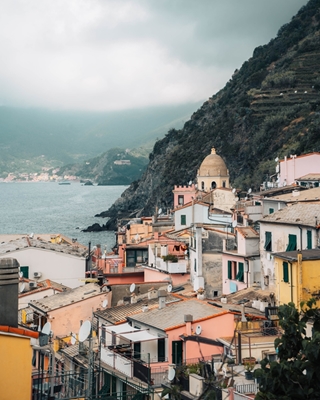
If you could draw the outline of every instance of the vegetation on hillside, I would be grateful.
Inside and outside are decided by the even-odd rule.
[[[275,158],[293,154],[299,155],[307,152],[320,151],[320,48],[320,0],[310,0],[291,21],[280,29],[276,38],[271,40],[269,44],[255,48],[252,58],[245,62],[240,69],[235,71],[232,77],[222,90],[208,100],[192,116],[180,131],[172,128],[164,138],[156,143],[150,156],[148,168],[139,182],[132,185],[112,208],[101,215],[111,217],[110,226],[118,214],[135,213],[139,215],[153,213],[156,206],[166,208],[172,206],[173,197],[172,192],[174,185],[186,185],[190,180],[194,181],[201,162],[210,152],[211,147],[215,147],[218,154],[223,157],[229,170],[232,186],[246,190],[250,188],[259,190],[261,184],[271,175],[275,174]]]

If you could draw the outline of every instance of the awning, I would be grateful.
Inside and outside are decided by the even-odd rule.
[[[107,330],[105,331],[113,332],[117,334],[121,333],[132,332],[137,331],[138,329],[133,327],[128,323],[123,323],[125,324],[113,325],[103,325],[103,327]]]
[[[147,331],[143,331],[139,330],[138,332],[127,333],[121,334],[121,337],[128,340],[132,342],[138,342],[154,340],[158,340],[160,338],[157,336],[155,336],[151,334]]]

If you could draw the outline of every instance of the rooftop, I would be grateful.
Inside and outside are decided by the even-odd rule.
[[[277,253],[273,253],[274,256],[290,261],[297,261],[298,256],[299,252],[302,256],[302,260],[320,260],[320,249],[307,249],[309,250],[295,251],[281,252]]]
[[[35,300],[30,301],[30,306],[33,306],[45,312],[61,308],[62,307],[67,306],[75,302],[81,301],[101,294],[100,290],[100,286],[95,283],[91,283],[84,285],[68,291],[64,291],[48,297],[46,298]]]
[[[293,202],[312,201],[316,201],[320,199],[320,187],[310,189],[301,191],[300,188],[295,187],[294,190],[292,190],[288,193],[272,197],[270,200],[288,202]]]
[[[88,251],[86,247],[81,245],[75,244],[70,244],[64,241],[60,243],[54,243],[39,236],[35,237],[13,235],[13,239],[10,239],[10,235],[1,235],[0,238],[1,241],[0,246],[0,255],[27,249],[30,248],[34,248],[58,252],[74,256],[83,258],[88,255]]]
[[[172,303],[161,309],[153,309],[137,315],[129,317],[129,320],[133,320],[163,330],[167,330],[176,326],[185,325],[184,315],[191,314],[194,322],[215,317],[222,314],[226,314],[228,312],[222,309],[194,299],[186,300],[176,303]]]
[[[310,203],[306,204],[301,203],[297,203],[288,206],[273,213],[263,217],[260,221],[261,222],[276,223],[281,224],[303,225],[312,227],[316,227],[320,221],[320,203]]]

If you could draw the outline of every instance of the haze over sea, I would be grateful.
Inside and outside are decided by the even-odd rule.
[[[60,185],[55,182],[18,182],[16,183],[0,183],[0,234],[55,234],[59,233],[72,238],[76,238],[78,242],[87,246],[90,240],[92,245],[101,244],[102,251],[107,248],[108,253],[115,244],[115,233],[110,231],[84,233],[80,231],[95,223],[105,224],[107,219],[95,217],[93,216],[108,209],[127,187],[125,186],[85,186],[73,181],[70,185]]]

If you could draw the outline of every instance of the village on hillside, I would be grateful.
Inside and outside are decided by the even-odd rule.
[[[294,155],[275,160],[275,174],[261,184],[261,190],[255,193],[249,188],[244,192],[230,186],[228,164],[213,148],[201,164],[194,184],[173,187],[174,206],[172,210],[155,209],[154,215],[119,221],[113,253],[104,253],[99,244],[88,248],[61,234],[0,235],[0,326],[1,376],[8,384],[1,389],[9,399],[91,399],[160,400],[164,392],[174,400],[177,389],[181,400],[198,399],[205,393],[213,392],[217,399],[254,399],[260,384],[252,375],[262,359],[278,360],[274,342],[282,333],[278,320],[278,306],[292,302],[299,310],[300,302],[315,298],[320,306],[320,278],[318,272],[320,260],[320,153],[315,152],[298,156]]]

